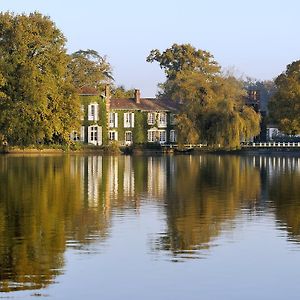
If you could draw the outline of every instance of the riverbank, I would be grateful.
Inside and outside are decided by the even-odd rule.
[[[25,148],[15,147],[0,149],[0,154],[18,155],[25,154],[55,155],[56,154],[60,155],[65,154],[95,154],[106,155],[104,154],[113,155],[160,155],[164,154],[171,155],[181,155],[204,154],[203,153],[221,155],[300,155],[300,148],[245,148],[233,150],[215,149],[206,147],[196,148],[192,151],[182,152],[175,151],[171,148],[138,146],[139,147],[126,147],[104,146],[93,146],[89,145],[78,148],[54,147],[31,147]]]

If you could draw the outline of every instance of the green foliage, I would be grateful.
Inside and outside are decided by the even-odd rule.
[[[176,118],[177,122],[177,129],[179,133],[178,138],[178,144],[181,145],[190,143],[194,144],[198,142],[199,138],[197,128],[195,128],[195,125],[187,115],[188,114],[183,113],[179,114]]]
[[[275,81],[276,91],[269,103],[269,111],[271,120],[275,122],[279,125],[279,129],[287,134],[292,135],[300,134],[300,59],[288,65],[286,71],[277,77]]]
[[[71,59],[68,65],[69,71],[74,85],[79,91],[84,92],[89,89],[99,90],[102,85],[109,83],[113,80],[111,67],[106,58],[99,55],[98,51],[87,49],[89,50],[80,50],[70,55]]]
[[[134,144],[142,144],[147,142],[147,113],[139,111],[136,111],[135,114],[135,124],[133,130],[133,140]]]
[[[107,118],[106,103],[105,99],[102,99],[99,104],[99,116],[102,128],[102,141],[103,145],[107,145],[108,143],[108,125],[107,127],[108,122]]]
[[[119,154],[121,153],[120,148],[118,141],[111,141],[108,146],[107,146],[105,150],[110,154]]]
[[[133,89],[126,90],[124,86],[120,85],[122,86],[114,87],[113,86],[111,93],[113,98],[133,98],[135,93],[135,90]]]
[[[69,143],[69,132],[79,125],[78,119],[79,113],[79,101],[67,71],[67,65],[70,59],[66,53],[64,36],[50,19],[38,13],[15,15],[9,12],[0,14],[0,50],[1,54],[0,61],[0,132],[11,145],[22,145],[50,143]]]
[[[132,131],[133,139],[133,143],[135,144],[139,144],[146,143],[147,141],[147,131],[148,127],[147,122],[147,114],[146,112],[138,111],[133,111],[134,113],[134,127],[132,128],[124,128],[124,113],[129,112],[126,110],[120,110],[116,111],[118,114],[118,126],[117,128],[113,128],[110,130],[116,130],[118,133],[118,139],[121,143],[125,141],[125,132],[128,131]]]
[[[155,60],[160,63],[161,68],[165,69],[167,78],[166,82],[160,85],[161,91],[161,97],[166,97],[183,104],[181,113],[177,118],[177,126],[179,143],[186,143],[205,142],[212,146],[228,148],[239,148],[241,140],[253,137],[259,134],[260,115],[256,113],[253,109],[244,105],[244,99],[246,92],[243,88],[242,83],[232,76],[225,76],[220,73],[220,67],[214,60],[212,55],[208,52],[196,49],[190,45],[180,45],[174,44],[172,47],[166,50],[162,54],[157,50],[153,50],[146,60],[151,62]]]
[[[125,131],[130,130],[132,129],[130,128],[124,128],[124,112],[128,112],[126,111],[116,111],[118,114],[118,128],[115,129],[118,131],[118,140],[121,142],[125,141]]]
[[[185,44],[179,45],[174,43],[172,46],[161,53],[158,49],[152,50],[146,60],[149,62],[157,61],[165,72],[168,79],[174,79],[178,72],[185,71],[194,71],[209,75],[219,73],[220,69],[219,65],[214,61],[213,56],[209,52],[195,48],[189,44]]]

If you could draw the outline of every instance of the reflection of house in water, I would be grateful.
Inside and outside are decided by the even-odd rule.
[[[80,182],[81,186],[80,190],[82,194],[82,199],[87,200],[88,206],[91,207],[97,207],[99,204],[99,192],[100,192],[99,188],[101,184],[102,178],[102,156],[88,156],[84,157],[80,156],[80,157],[75,156],[71,158],[70,170],[70,174],[72,177],[76,177],[80,175]]]
[[[247,158],[251,165],[259,170],[260,174],[261,183],[262,189],[259,204],[262,209],[268,209],[270,202],[270,195],[269,197],[270,189],[270,185],[278,179],[278,177],[286,176],[293,174],[296,176],[300,176],[300,157],[296,157],[292,156],[291,157],[283,156],[273,156],[262,155],[258,156],[252,156]]]
[[[118,157],[114,156],[110,156],[112,157],[109,157],[109,162],[107,178],[108,182],[109,194],[110,198],[117,199],[118,193]]]
[[[276,156],[253,156],[252,159],[251,157],[253,166],[259,167],[259,168],[267,174],[269,179],[273,179],[271,178],[278,175],[278,174],[282,174],[283,171],[291,171],[299,173],[300,171],[300,157],[296,157]]]
[[[276,218],[277,228],[288,233],[288,239],[294,242],[300,243],[300,200],[299,196],[300,192],[300,157],[271,157],[267,159],[269,162],[267,166],[268,174],[266,182],[266,188],[270,203],[272,203],[272,209]]]
[[[162,198],[166,194],[167,184],[167,161],[165,157],[149,157],[147,167],[148,165],[148,197],[155,198]]]
[[[87,174],[86,178],[87,182],[87,188],[88,202],[90,207],[97,207],[99,202],[99,185],[101,181],[102,177],[102,156],[91,156],[87,157],[87,166],[86,170]]]
[[[134,185],[135,184],[134,177],[134,171],[132,163],[132,157],[130,156],[125,156],[124,159],[124,180],[123,178],[124,183],[123,188],[124,192],[124,196],[128,197],[130,196],[134,196],[135,192]]]

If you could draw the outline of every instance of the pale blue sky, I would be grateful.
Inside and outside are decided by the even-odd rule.
[[[128,88],[140,88],[143,96],[154,96],[157,90],[157,83],[164,81],[164,74],[157,64],[148,64],[145,60],[151,49],[157,48],[163,50],[175,43],[190,43],[196,47],[210,51],[218,62],[225,68],[235,67],[240,73],[260,79],[272,79],[284,70],[286,65],[294,60],[300,59],[300,29],[299,22],[300,0],[254,0],[250,1],[236,0],[187,0],[183,1],[173,0],[154,0],[150,1],[134,0],[123,1],[119,0],[101,1],[91,0],[80,1],[58,0],[0,0],[1,11],[24,12],[39,11],[44,14],[49,15],[63,32],[68,40],[68,49],[70,53],[80,49],[95,49],[102,55],[106,55],[113,67],[116,84],[123,84]]]

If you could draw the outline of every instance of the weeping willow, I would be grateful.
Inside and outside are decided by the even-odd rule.
[[[185,105],[182,105],[182,112],[177,119],[178,123],[178,137],[186,143],[195,143],[195,141],[206,143],[212,147],[228,149],[239,149],[242,141],[249,141],[260,133],[260,114],[256,112],[252,107],[246,106],[244,101],[246,93],[239,81],[233,77],[228,77],[216,76],[210,79],[204,78],[203,74],[192,72],[180,72],[175,79],[167,83],[169,91],[172,88],[172,96],[174,100],[179,99]]]

